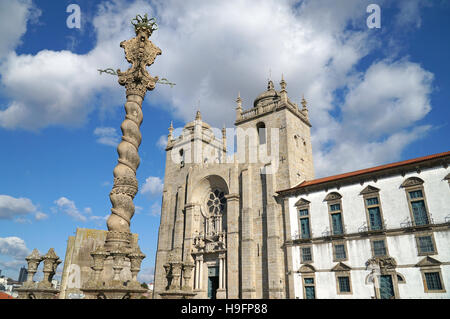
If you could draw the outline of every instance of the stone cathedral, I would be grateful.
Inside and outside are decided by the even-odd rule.
[[[180,136],[174,138],[172,124],[169,130],[166,159],[161,218],[156,259],[154,298],[186,297],[191,298],[286,298],[286,263],[284,218],[282,199],[277,196],[277,191],[290,188],[305,180],[314,179],[314,173],[307,102],[303,99],[300,107],[288,98],[285,81],[282,77],[279,91],[275,89],[272,81],[268,81],[267,89],[254,100],[253,107],[243,110],[241,96],[236,99],[235,150],[227,150],[227,130],[223,129],[221,138],[215,136],[210,125],[203,121],[198,111],[194,121],[186,123]]]

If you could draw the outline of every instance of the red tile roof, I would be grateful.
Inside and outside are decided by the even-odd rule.
[[[3,292],[0,292],[0,299],[15,299],[15,298],[8,294]]]
[[[335,181],[368,173],[373,173],[392,168],[395,168],[411,164],[418,163],[432,159],[448,156],[450,155],[450,151],[447,152],[439,153],[431,155],[392,163],[365,169],[355,171],[317,179],[305,181],[289,189],[278,191],[278,193],[299,189],[308,186],[316,185],[332,181]]]

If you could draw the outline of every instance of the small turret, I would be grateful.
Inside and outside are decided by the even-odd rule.
[[[241,118],[242,112],[242,101],[240,95],[240,91],[238,94],[238,97],[236,101],[237,105],[236,106],[236,120],[239,120]]]

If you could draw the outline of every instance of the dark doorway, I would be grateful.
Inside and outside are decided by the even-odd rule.
[[[216,292],[219,287],[219,268],[217,267],[209,267],[208,270],[208,298],[211,299],[216,299]]]

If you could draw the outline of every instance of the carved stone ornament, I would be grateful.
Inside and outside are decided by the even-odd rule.
[[[310,204],[310,201],[306,200],[307,199],[300,198],[295,204],[294,206],[298,207],[301,206],[306,206]]]
[[[386,270],[396,269],[397,264],[394,258],[390,257],[373,257],[366,262],[366,265],[378,265],[378,266],[381,271]]]
[[[161,54],[161,50],[150,41],[149,37],[156,28],[156,23],[146,15],[143,17],[137,16],[134,24],[136,37],[126,41],[121,42],[120,46],[124,48],[126,60],[133,65],[126,72],[117,71],[119,84],[126,87],[127,101],[125,105],[126,116],[121,125],[122,135],[122,140],[116,149],[119,155],[118,163],[114,169],[114,185],[110,193],[110,198],[112,205],[111,214],[107,221],[108,232],[105,244],[106,250],[113,250],[122,247],[130,248],[131,235],[130,230],[130,223],[135,211],[133,200],[138,191],[138,183],[136,177],[136,172],[140,162],[138,151],[142,138],[140,130],[140,126],[143,120],[142,103],[147,90],[153,90],[159,77],[151,77],[146,68],[154,63],[156,56]]]
[[[341,262],[340,262],[334,266],[331,270],[336,272],[345,271],[350,271],[351,269],[351,267],[350,267],[345,264]]]
[[[364,195],[368,194],[377,193],[379,192],[379,189],[370,185],[369,185],[363,189],[360,193],[360,195]]]
[[[306,264],[307,265],[303,265],[299,268],[298,272],[301,273],[315,273],[316,271],[314,267],[312,265]]]
[[[157,55],[161,55],[161,50],[148,39],[153,30],[145,25],[140,26],[135,28],[136,37],[132,38],[132,39],[121,42],[120,45],[125,51],[125,56],[127,61],[132,64],[131,68],[124,72],[117,70],[119,84],[125,86],[127,90],[127,95],[135,94],[144,98],[147,90],[153,90],[158,79],[158,76],[152,77],[147,71],[146,67],[152,65]]]
[[[441,264],[441,262],[429,256],[427,256],[424,258],[415,265],[417,267],[427,267],[440,266]]]
[[[324,201],[329,201],[341,199],[342,197],[339,193],[335,192],[331,192],[333,193],[329,193],[325,198]]]
[[[407,179],[401,184],[401,187],[409,187],[414,186],[421,185],[425,182],[423,180],[417,177],[411,177]]]

